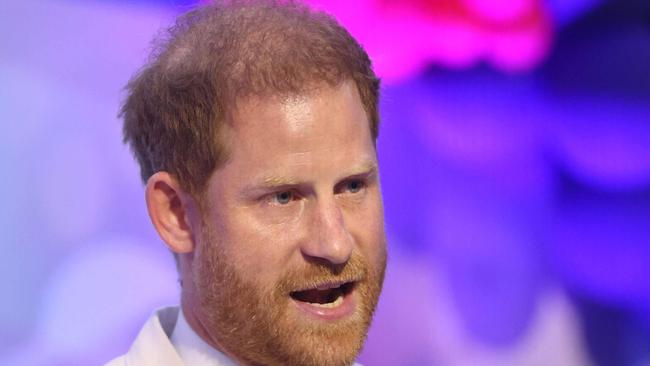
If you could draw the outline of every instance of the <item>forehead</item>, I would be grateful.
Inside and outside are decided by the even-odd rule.
[[[306,93],[289,95],[284,97],[252,98],[238,103],[230,125],[229,140],[231,159],[255,159],[258,164],[266,163],[279,164],[272,157],[284,157],[290,164],[313,163],[320,158],[335,160],[343,158],[374,159],[374,144],[370,132],[369,120],[354,82],[346,81],[335,87],[323,86]]]
[[[286,126],[289,133],[298,132],[297,128],[302,126],[306,127],[305,122],[315,117],[315,113],[322,112],[330,113],[335,117],[354,117],[369,122],[355,83],[349,79],[334,86],[324,83],[313,84],[300,92],[290,92],[277,95],[252,96],[238,101],[232,115],[230,127],[239,131],[252,128],[261,127],[265,128],[273,126],[279,128],[281,123],[289,122]]]

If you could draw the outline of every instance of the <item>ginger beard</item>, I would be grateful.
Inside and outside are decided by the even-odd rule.
[[[197,315],[212,339],[226,352],[249,364],[262,365],[349,365],[353,363],[362,347],[382,288],[386,262],[386,250],[381,250],[379,262],[371,267],[364,258],[355,252],[347,263],[337,267],[316,263],[306,263],[303,268],[289,270],[278,280],[274,288],[263,288],[251,280],[243,278],[236,267],[220,249],[219,240],[205,224],[202,231],[201,260],[195,267],[194,278],[198,299]],[[307,288],[317,282],[356,279],[353,291],[357,292],[357,309],[350,317],[334,321],[322,321],[308,318],[298,312],[290,296],[291,291]],[[386,243],[376,243],[384,248]]]

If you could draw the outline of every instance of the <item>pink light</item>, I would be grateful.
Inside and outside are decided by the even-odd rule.
[[[537,66],[548,52],[551,37],[550,22],[541,4],[535,0],[517,0],[510,2],[502,2],[491,0],[453,0],[437,3],[414,0],[401,2],[395,1],[365,0],[352,2],[340,1],[311,0],[311,5],[334,15],[359,41],[369,54],[380,77],[390,82],[405,78],[424,69],[427,64],[435,63],[456,69],[470,67],[483,60],[502,70],[512,72],[527,71]]]
[[[550,31],[546,29],[531,28],[512,33],[504,32],[490,34],[491,42],[491,47],[489,47],[487,57],[495,67],[503,70],[516,71],[527,71],[532,69],[542,61],[551,48]]]
[[[504,23],[505,22],[514,22],[532,12],[534,12],[538,2],[534,0],[510,0],[506,1],[500,0],[462,0],[462,3],[473,13],[484,19],[494,22]]]
[[[436,32],[427,41],[430,61],[436,61],[441,64],[456,69],[461,69],[470,67],[480,60],[481,56],[484,52],[485,41],[483,33],[473,25],[464,23],[457,20],[447,19],[449,20],[440,20],[436,25]]]

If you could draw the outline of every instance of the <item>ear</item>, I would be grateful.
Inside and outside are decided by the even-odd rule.
[[[194,251],[194,235],[193,224],[197,214],[195,203],[191,196],[182,190],[175,178],[166,172],[157,172],[149,178],[146,185],[145,194],[148,212],[153,225],[161,238],[173,253],[188,253]]]

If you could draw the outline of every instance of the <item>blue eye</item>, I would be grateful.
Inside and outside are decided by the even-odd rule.
[[[360,180],[354,180],[347,182],[345,186],[346,190],[351,193],[357,193],[363,189],[365,185],[363,184],[365,183]]]
[[[280,192],[275,194],[274,198],[277,203],[281,205],[285,205],[289,203],[293,200],[294,196],[292,192],[288,191],[283,191],[285,192]]]

